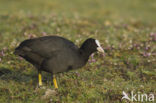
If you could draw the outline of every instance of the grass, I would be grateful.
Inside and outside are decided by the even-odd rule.
[[[0,74],[0,103],[41,103],[45,102],[50,103],[93,103],[128,103],[128,101],[122,100],[122,91],[129,93],[133,90],[135,93],[139,92],[148,94],[152,93],[156,94],[156,81],[155,83],[156,75],[156,25],[156,0],[113,0],[98,0],[94,1],[88,0],[45,0],[0,0]],[[92,37],[100,40],[101,43],[106,52],[105,56],[95,53],[94,58],[90,58],[89,63],[81,69],[75,71],[71,71],[67,73],[58,74],[57,77],[59,89],[55,90],[51,80],[51,75],[47,73],[42,74],[45,88],[37,88],[37,72],[32,65],[13,54],[14,48],[22,41],[28,38],[43,36],[46,35],[58,35],[67,38],[80,46],[85,39]]]

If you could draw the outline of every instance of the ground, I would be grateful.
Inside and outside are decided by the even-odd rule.
[[[136,93],[156,94],[156,44],[156,0],[65,0],[0,0],[0,103],[54,103],[122,103],[130,103],[126,100],[121,100],[123,90],[130,95],[131,91]],[[90,57],[89,61],[86,66],[78,70],[56,75],[58,81],[59,89],[55,90],[51,79],[51,75],[47,73],[43,73],[43,78],[44,88],[38,88],[37,71],[33,66],[21,58],[14,55],[13,52],[16,46],[25,39],[37,37],[47,35],[58,35],[67,38],[75,43],[79,47],[84,40],[90,37],[98,39],[105,50],[105,55],[98,54],[96,53]]]

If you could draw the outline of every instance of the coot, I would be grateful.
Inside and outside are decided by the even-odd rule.
[[[73,42],[72,42],[62,37],[56,36],[43,36],[45,37],[41,37],[30,39],[28,39],[22,42],[15,50],[14,54],[19,55],[19,56],[24,58],[24,59],[32,64],[36,67],[38,71],[38,74],[39,86],[43,85],[42,84],[42,82],[41,71],[45,71],[51,73],[53,76],[53,81],[55,88],[58,88],[55,76],[56,72],[57,73],[65,72],[73,69],[77,69],[82,67],[86,64],[88,60],[90,55],[94,52],[98,51],[104,53],[104,51],[100,45],[99,41],[95,39],[91,38],[87,39],[81,46],[79,49]]]

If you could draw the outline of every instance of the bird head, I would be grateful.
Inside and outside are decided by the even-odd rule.
[[[104,51],[100,44],[100,42],[96,39],[90,38],[88,39],[82,44],[81,49],[86,50],[84,51],[92,53],[97,51],[104,54]]]

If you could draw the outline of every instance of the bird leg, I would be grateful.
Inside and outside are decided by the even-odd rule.
[[[55,75],[53,75],[53,80],[54,86],[57,90],[58,87]]]
[[[38,78],[39,86],[42,86],[42,78],[41,71],[38,71]]]

